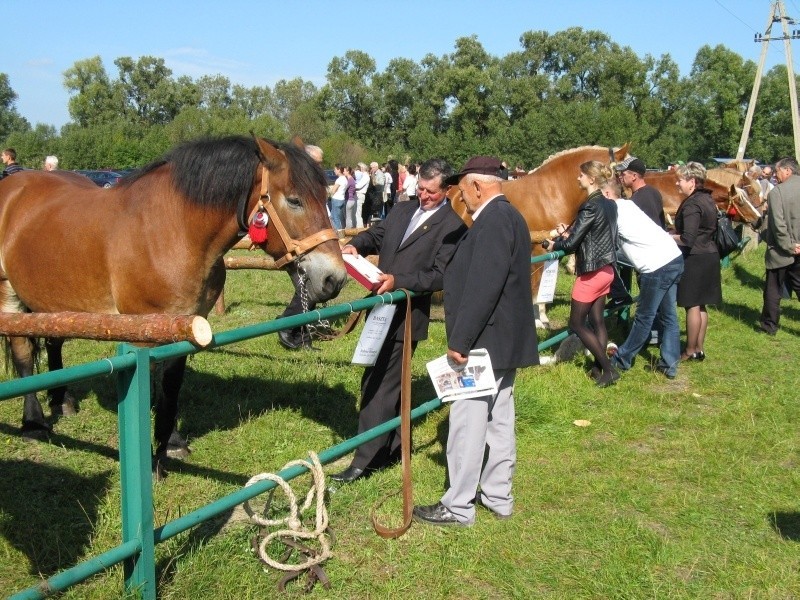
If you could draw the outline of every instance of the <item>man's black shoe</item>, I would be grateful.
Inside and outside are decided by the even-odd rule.
[[[351,483],[364,476],[365,476],[366,470],[351,466],[341,472],[329,476],[330,480],[342,483]]]
[[[278,332],[279,343],[286,348],[290,350],[296,350],[304,347],[311,348],[311,338],[300,328],[293,328],[295,329],[282,330]]]
[[[766,335],[772,336],[776,336],[777,331],[775,330],[768,329],[763,323],[759,322],[757,322],[755,327],[757,332],[768,334]]]
[[[463,523],[459,521],[455,515],[440,502],[436,504],[425,506],[415,506],[413,510],[413,519],[418,522],[431,525],[442,526],[455,526],[468,527],[472,523]]]
[[[621,298],[613,298],[609,299],[605,306],[605,310],[612,310],[617,309],[625,305],[629,305],[633,303],[631,296],[626,296]]]

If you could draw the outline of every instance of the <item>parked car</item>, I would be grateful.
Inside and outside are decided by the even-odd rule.
[[[334,170],[332,169],[326,169],[324,170],[326,179],[329,187],[334,184],[337,178],[337,177]]]
[[[110,188],[122,179],[122,175],[115,171],[105,170],[76,170],[76,172],[85,176],[92,180],[98,186],[106,188]]]

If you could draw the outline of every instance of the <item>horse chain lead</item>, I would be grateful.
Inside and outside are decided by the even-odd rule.
[[[309,339],[323,339],[331,335],[333,331],[331,324],[328,320],[318,319],[317,323],[309,323],[301,327],[301,331],[308,334]],[[309,311],[309,294],[306,285],[307,278],[303,269],[301,267],[298,271],[298,285],[302,311],[305,313]]]

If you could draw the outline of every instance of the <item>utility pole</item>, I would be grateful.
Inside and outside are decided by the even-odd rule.
[[[786,16],[784,4],[782,0],[773,1],[770,14],[764,34],[756,33],[753,40],[757,43],[762,42],[762,49],[742,134],[738,148],[736,158],[743,159],[748,140],[768,47],[770,41],[783,40],[787,67],[794,141],[795,157],[800,158],[800,115],[798,111],[798,104],[790,41],[792,39],[800,39],[800,30],[794,29],[790,34],[788,24],[795,24],[794,20]],[[783,34],[774,38],[771,34],[771,28],[775,22],[781,22]]]

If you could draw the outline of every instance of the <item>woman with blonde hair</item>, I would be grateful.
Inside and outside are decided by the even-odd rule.
[[[684,256],[684,270],[677,289],[677,304],[686,310],[686,347],[680,359],[701,361],[705,359],[704,343],[708,322],[706,306],[720,304],[722,300],[720,262],[720,257],[713,238],[717,225],[717,209],[709,191],[705,188],[706,170],[701,163],[689,162],[674,169],[679,179],[676,184],[681,193],[687,196],[679,207],[675,217],[675,232],[673,236]]]
[[[559,224],[555,230],[559,237],[554,241],[546,239],[542,246],[549,251],[576,252],[576,272],[578,276],[573,287],[569,322],[569,326],[595,358],[592,374],[600,388],[608,386],[619,380],[619,374],[612,366],[606,351],[608,335],[604,320],[605,297],[609,290],[614,277],[614,265],[616,260],[617,218],[616,204],[603,196],[601,188],[613,175],[609,167],[598,161],[589,161],[580,165],[578,183],[587,193],[587,199],[579,208],[576,218],[572,225]]]

